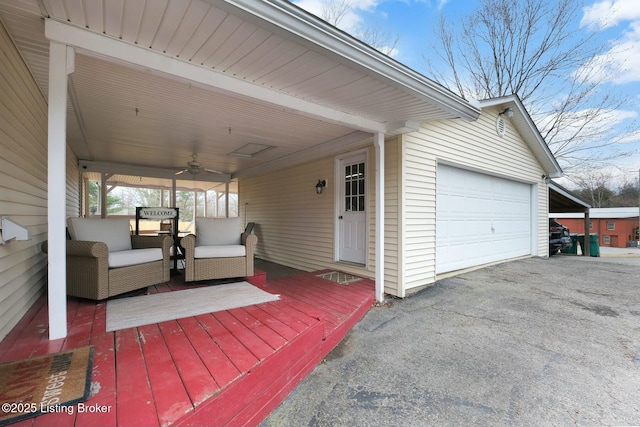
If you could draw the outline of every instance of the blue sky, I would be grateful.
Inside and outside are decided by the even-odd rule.
[[[598,70],[610,90],[621,91],[629,98],[628,105],[611,114],[611,126],[620,131],[636,119],[640,124],[640,0],[584,0],[584,5],[575,22],[575,26],[586,33],[595,33],[598,40],[604,44],[614,67]],[[451,20],[471,12],[479,2],[478,0],[344,0],[349,2],[351,8],[339,25],[344,31],[351,32],[359,26],[374,26],[382,28],[384,32],[399,36],[399,41],[392,56],[400,62],[429,77],[425,56],[429,56],[430,41],[433,37],[433,29],[443,13]],[[617,160],[607,170],[616,176],[616,181],[637,179],[640,166],[640,135],[630,135],[624,142],[622,150],[636,153]],[[322,3],[332,0],[296,0],[295,3],[312,13],[319,14]]]

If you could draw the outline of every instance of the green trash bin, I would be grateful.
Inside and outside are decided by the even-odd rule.
[[[570,236],[572,245],[569,247],[561,250],[561,253],[567,254],[571,254],[576,255],[577,253],[577,240],[578,242],[577,234],[571,234]]]
[[[592,233],[594,234],[590,234],[590,240],[589,238],[590,246],[590,256],[594,257],[598,257],[600,256],[599,245],[599,235],[596,233]]]

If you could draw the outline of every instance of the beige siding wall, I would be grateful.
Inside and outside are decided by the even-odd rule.
[[[0,172],[0,214],[28,227],[31,234],[31,241],[12,241],[5,245],[0,245],[0,339],[4,338],[42,293],[45,287],[47,270],[46,256],[40,251],[40,245],[47,237],[47,104],[1,23],[0,24],[0,95]],[[68,149],[67,156],[67,214],[77,216],[79,207],[77,160]]]
[[[0,215],[6,216],[29,228],[32,241],[13,241],[0,246],[0,338],[4,337],[19,320],[43,291],[46,275],[46,260],[38,245],[46,239],[47,225],[47,105],[3,26],[0,23],[0,53],[2,64],[0,68],[0,177]]]
[[[436,171],[439,161],[533,184],[537,191],[535,203],[539,218],[537,234],[537,255],[547,255],[546,240],[547,232],[547,190],[541,179],[543,171],[530,150],[507,119],[507,133],[503,138],[496,133],[495,120],[499,111],[495,109],[485,109],[477,121],[471,123],[460,120],[436,121],[423,124],[422,130],[402,137],[404,180],[402,191],[404,195],[404,232],[402,237],[404,257],[403,269],[405,276],[402,286],[403,292],[435,282],[436,212]]]
[[[299,166],[257,177],[239,179],[239,190],[241,217],[247,222],[256,221],[255,233],[259,238],[257,256],[263,259],[307,271],[336,268],[351,273],[373,278],[374,266],[375,225],[374,216],[375,201],[373,195],[375,186],[372,148],[368,159],[369,177],[368,186],[369,204],[369,260],[367,266],[363,267],[355,265],[334,262],[334,237],[336,213],[335,200],[336,189],[335,159],[330,157]],[[327,180],[327,186],[321,195],[316,194],[315,185],[319,178]]]
[[[402,247],[401,240],[404,214],[401,208],[404,196],[401,190],[402,181],[401,176],[401,150],[400,137],[385,141],[385,242],[385,292],[392,295],[404,297],[400,284],[403,280],[402,259]],[[374,251],[370,250],[375,257]]]

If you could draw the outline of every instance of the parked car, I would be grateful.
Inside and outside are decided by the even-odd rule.
[[[572,247],[572,243],[568,228],[559,223],[553,219],[549,219],[549,255],[551,256],[557,254],[560,250]]]

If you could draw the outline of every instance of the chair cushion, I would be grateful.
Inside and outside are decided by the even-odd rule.
[[[125,218],[92,218],[70,217],[67,221],[70,235],[72,240],[85,241],[103,242],[107,244],[109,252],[128,250],[132,250],[131,240],[131,236],[129,219]]]
[[[196,246],[210,246],[237,245],[241,244],[241,217],[229,218],[210,218],[200,217],[195,220],[196,232]]]
[[[220,246],[196,246],[194,252],[194,258],[219,258],[238,257],[242,257],[246,256],[246,247],[243,245],[224,245]]]
[[[109,252],[108,261],[109,268],[115,268],[141,264],[162,260],[163,258],[163,253],[161,248],[146,248],[142,249],[126,250],[121,251]]]

